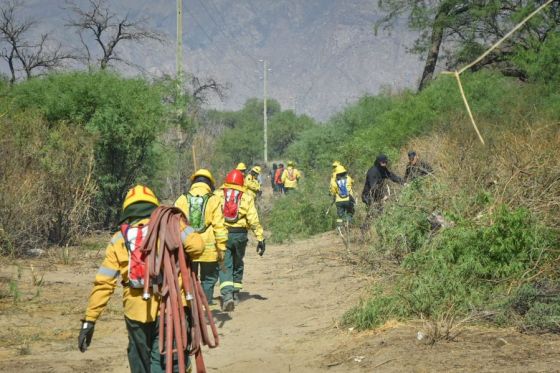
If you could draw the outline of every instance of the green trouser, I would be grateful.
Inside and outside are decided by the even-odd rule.
[[[285,187],[284,188],[284,193],[287,194],[294,192],[296,189],[297,188]]]
[[[214,285],[218,282],[219,276],[219,264],[216,262],[193,262],[195,272],[198,274],[201,285],[204,292],[207,298],[208,304],[213,304]]]
[[[337,223],[341,223],[345,221],[349,222],[352,218],[354,211],[354,205],[355,204],[350,201],[338,201],[340,202],[336,202],[337,214]]]
[[[161,355],[159,351],[159,319],[154,322],[143,323],[138,321],[132,320],[125,317],[125,320],[129,338],[129,344],[127,350],[130,369],[131,373],[164,373],[166,366],[165,355]],[[173,364],[173,372],[178,373],[178,361],[174,353]],[[190,365],[189,354],[185,351],[185,359],[187,370]],[[185,309],[188,315],[190,313]]]
[[[230,231],[228,234],[227,248],[224,259],[225,272],[219,270],[221,296],[223,302],[233,298],[233,292],[239,292],[242,288],[242,283],[244,268],[244,263],[243,261],[248,240],[247,232],[234,232]]]

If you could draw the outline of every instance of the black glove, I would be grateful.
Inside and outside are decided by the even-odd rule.
[[[263,255],[265,251],[265,241],[263,240],[258,242],[256,252],[257,250],[258,255],[263,256]]]
[[[89,346],[91,342],[94,330],[95,323],[90,321],[82,320],[82,324],[79,335],[78,340],[78,347],[81,352],[85,352]]]

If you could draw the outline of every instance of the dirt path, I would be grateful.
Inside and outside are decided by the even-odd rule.
[[[357,298],[360,281],[352,273],[352,269],[336,258],[340,247],[339,240],[331,233],[293,244],[269,246],[264,257],[258,257],[254,251],[255,243],[251,242],[247,248],[245,288],[241,295],[241,303],[233,313],[216,312],[215,317],[220,330],[221,347],[204,353],[209,371],[258,372],[265,368],[269,372],[313,372],[321,370],[325,356],[335,348],[342,337],[335,327],[341,315]],[[76,350],[77,327],[85,306],[91,283],[101,257],[90,251],[91,259],[78,261],[71,265],[43,265],[38,260],[22,262],[17,266],[5,266],[0,275],[5,291],[9,292],[10,281],[17,282],[21,296],[17,305],[10,304],[8,295],[2,300],[0,311],[0,369],[8,371],[35,372],[83,372],[90,371],[127,372],[126,350],[127,338],[120,310],[120,290],[115,294],[102,318],[97,324],[92,346],[84,355]],[[34,286],[30,266],[33,261],[36,276],[46,273],[41,286]]]
[[[427,346],[414,338],[421,325],[413,323],[388,327],[374,332],[356,333],[337,327],[341,315],[358,300],[360,294],[369,284],[368,280],[338,258],[342,248],[336,235],[330,233],[287,245],[270,245],[264,257],[258,257],[254,251],[255,241],[248,245],[245,287],[239,307],[232,314],[216,313],[222,344],[217,350],[205,350],[205,358],[210,372],[437,372],[560,372],[560,337],[556,335],[524,335],[511,330],[470,328],[455,342]],[[120,290],[116,292],[97,326],[91,348],[83,354],[76,350],[77,329],[85,307],[92,280],[101,259],[101,253],[95,248],[68,265],[62,265],[58,258],[3,263],[0,269],[0,371],[8,372],[128,372],[126,353],[127,337],[122,316]],[[33,285],[33,271],[37,284]],[[14,295],[19,299],[14,305]]]

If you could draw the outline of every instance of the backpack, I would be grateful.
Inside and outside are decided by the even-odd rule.
[[[148,233],[148,225],[140,225],[136,227],[132,227],[128,224],[122,224],[120,228],[129,256],[128,272],[129,284],[131,288],[144,288],[145,261],[146,255],[140,250],[143,242]]]
[[[208,194],[201,196],[194,196],[189,193],[186,196],[189,204],[188,217],[187,216],[190,226],[198,233],[203,233],[208,227],[205,223],[205,214],[207,203],[211,195],[212,194]]]
[[[343,177],[336,180],[336,181],[338,188],[338,193],[340,197],[345,198],[349,196],[347,185],[348,178],[347,177]]]
[[[231,223],[236,223],[239,219],[239,208],[243,192],[235,189],[224,188],[224,204],[223,208],[224,218],[226,222]]]
[[[293,169],[288,169],[287,172],[287,178],[291,181],[295,181],[296,179],[295,174],[295,170]]]

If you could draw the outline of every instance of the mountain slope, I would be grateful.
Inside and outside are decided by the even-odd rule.
[[[186,70],[202,77],[213,77],[231,86],[224,102],[212,101],[211,106],[221,109],[234,109],[240,107],[248,97],[262,97],[262,59],[269,61],[269,96],[278,99],[282,105],[323,120],[342,107],[365,93],[377,93],[381,88],[396,89],[415,86],[421,63],[416,57],[406,53],[406,46],[410,45],[414,36],[403,24],[397,25],[391,34],[380,32],[376,37],[373,26],[380,15],[375,0],[255,0],[233,1],[221,0],[184,0],[184,53]],[[123,44],[120,53],[155,75],[175,72],[176,3],[172,0],[122,0],[109,2],[110,8],[119,14],[129,14],[131,18],[147,17],[151,26],[168,35],[169,42],[165,45],[148,44],[141,47]],[[64,27],[65,22],[71,15],[65,7],[65,0],[28,0],[25,4],[25,15],[39,19],[39,31],[53,30],[58,39],[68,46],[79,47],[79,40],[74,31]],[[85,7],[86,0],[78,0]],[[123,70],[132,72],[129,67]]]

